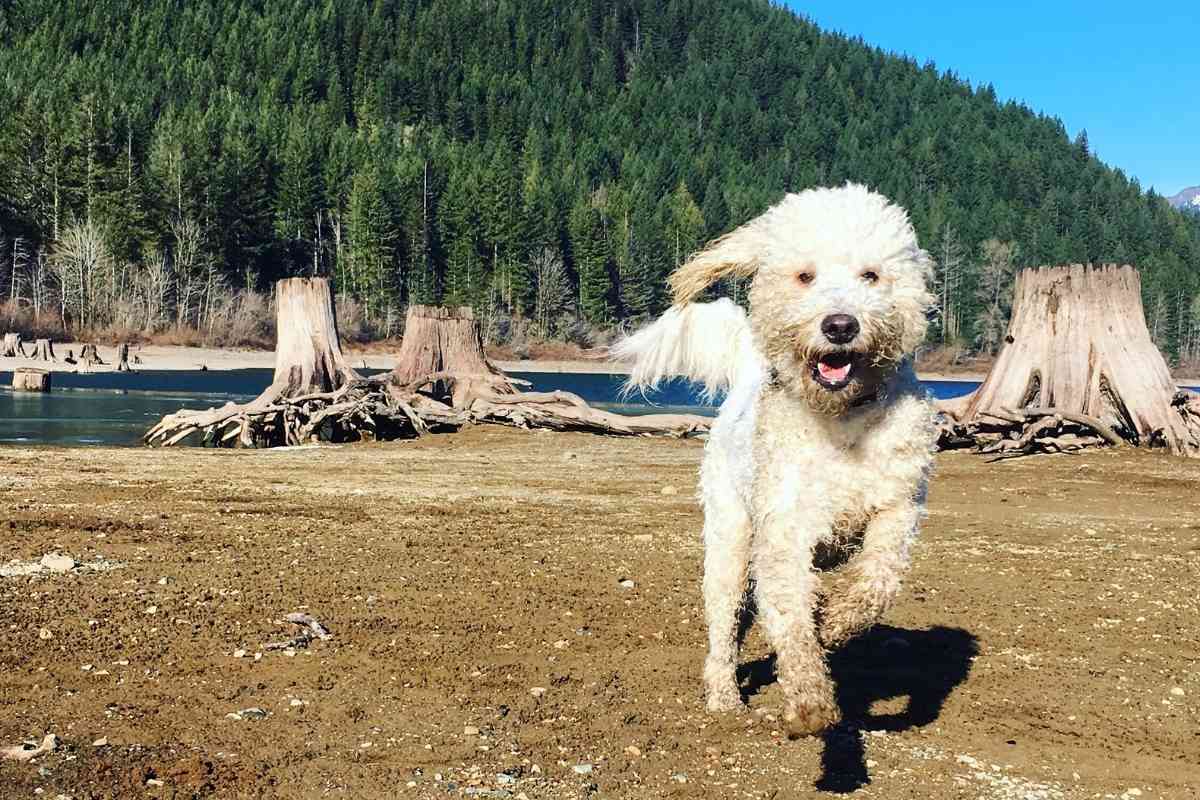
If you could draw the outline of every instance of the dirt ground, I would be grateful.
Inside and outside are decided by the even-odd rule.
[[[778,722],[780,697],[764,641],[753,632],[742,660],[751,713],[715,718],[704,712],[698,675],[704,651],[698,511],[692,494],[702,443],[479,429],[415,442],[254,452],[115,449],[0,449],[0,659],[0,746],[56,734],[59,749],[26,762],[0,761],[0,798],[381,797],[704,797],[803,798],[842,792],[861,798],[1192,798],[1200,788],[1200,463],[1129,451],[988,463],[967,454],[940,455],[925,530],[903,598],[881,626],[833,657],[846,724],[821,739],[787,741]],[[282,617],[305,610],[329,627],[334,638],[287,651],[264,649],[299,632]],[[48,552],[68,554],[80,564],[61,574],[35,565]]]

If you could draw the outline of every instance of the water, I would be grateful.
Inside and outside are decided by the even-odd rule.
[[[110,445],[127,446],[141,445],[142,435],[164,415],[182,409],[204,409],[230,402],[244,402],[253,398],[270,383],[272,372],[269,368],[222,371],[142,371],[135,373],[53,374],[53,391],[45,394],[0,390],[0,444]],[[572,373],[511,373],[512,377],[530,381],[532,391],[564,390],[576,393],[597,407],[628,414],[687,412],[712,415],[716,409],[702,404],[689,383],[674,380],[646,399],[636,394],[623,401],[618,397],[623,375]],[[978,386],[975,382],[931,381],[925,384],[935,397],[946,398],[966,394]],[[11,373],[0,372],[0,386],[11,387]]]

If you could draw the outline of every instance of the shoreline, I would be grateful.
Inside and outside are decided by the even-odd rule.
[[[206,370],[215,372],[248,369],[274,369],[275,351],[180,346],[176,345],[131,346],[130,358],[140,358],[140,363],[133,364],[134,371],[189,371]],[[627,374],[629,369],[626,365],[604,360],[564,359],[492,359],[495,364],[506,372],[579,374]],[[73,342],[56,344],[57,361],[48,363],[26,358],[0,358],[0,372],[10,372],[18,368],[43,369],[58,373],[98,374],[115,372],[116,346],[98,345],[98,351],[104,365],[85,371],[62,361],[68,349],[76,353],[83,345]],[[357,369],[385,370],[393,368],[395,361],[393,355],[347,349],[344,354],[348,364]],[[951,372],[918,369],[918,377],[923,381],[960,382],[981,382],[986,376],[986,371],[970,370]],[[1178,386],[1194,386],[1200,384],[1200,378],[1173,376]]]
[[[134,371],[226,371],[246,369],[274,369],[275,351],[163,345],[131,346],[130,359],[139,358],[141,363],[133,363]],[[611,361],[574,359],[493,359],[493,363],[506,372],[579,374],[628,374],[628,366]],[[74,342],[56,344],[57,361],[48,363],[26,358],[0,358],[0,372],[10,372],[18,368],[36,368],[61,373],[97,374],[115,372],[117,347],[100,345],[98,351],[104,365],[84,371],[62,361],[67,351],[78,352],[82,345]],[[394,357],[387,354],[348,350],[343,352],[349,365],[357,369],[391,369],[395,363]],[[976,371],[953,373],[919,371],[921,380],[976,382],[983,380],[984,374]]]

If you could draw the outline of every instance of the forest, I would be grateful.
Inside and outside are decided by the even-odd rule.
[[[343,325],[360,336],[395,336],[409,303],[470,304],[484,321],[489,339],[554,338],[590,345],[665,308],[665,275],[703,243],[758,214],[787,191],[851,181],[865,182],[908,208],[923,243],[938,259],[938,312],[930,342],[988,354],[1003,338],[1014,273],[1019,267],[1080,262],[1130,262],[1142,272],[1147,317],[1156,341],[1176,360],[1200,355],[1200,222],[1095,157],[1084,133],[1071,138],[1063,123],[942,71],[832,33],[764,0],[584,0],[566,4],[540,0],[263,0],[253,3],[224,0],[6,0],[0,7],[0,327],[133,336],[180,330],[222,342],[251,337],[266,320],[265,291],[280,276],[328,275],[337,289]],[[743,300],[744,286],[717,289]]]

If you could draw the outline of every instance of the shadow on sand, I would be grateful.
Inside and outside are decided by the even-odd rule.
[[[819,790],[848,794],[870,783],[861,734],[863,730],[903,731],[926,725],[936,720],[949,694],[967,677],[978,648],[976,636],[959,628],[937,627],[926,630],[912,630],[880,625],[830,655],[830,665],[844,722],[824,734],[822,774],[815,784]],[[776,681],[774,655],[740,666],[738,677],[745,699]],[[906,707],[898,713],[873,714],[869,711],[874,702],[907,696]]]

